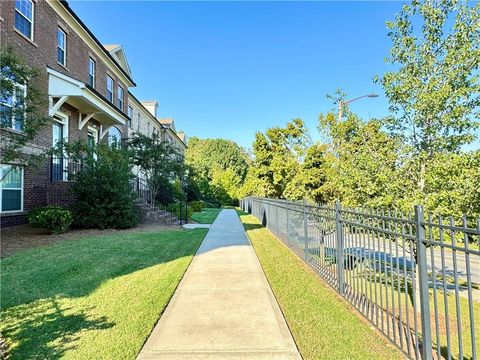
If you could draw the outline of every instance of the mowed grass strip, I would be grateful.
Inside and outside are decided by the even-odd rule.
[[[238,211],[240,217],[284,315],[299,349],[304,359],[403,359],[402,354],[391,344],[354,313],[355,310],[329,288],[294,254],[287,248],[268,230],[260,225],[257,219],[251,215]]]
[[[69,359],[134,359],[156,323],[171,297],[206,233],[204,229],[143,233],[129,233],[63,242],[51,246],[23,251],[1,260],[1,318],[0,331],[10,346],[9,352],[12,359],[47,359],[63,357]]]
[[[212,224],[222,209],[220,208],[205,208],[200,212],[195,212],[192,214],[191,219],[197,223],[202,224]]]

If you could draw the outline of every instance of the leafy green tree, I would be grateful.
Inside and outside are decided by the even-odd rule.
[[[301,167],[301,162],[311,141],[308,131],[301,119],[294,119],[283,128],[279,127],[268,128],[265,134],[257,131],[253,145],[254,161],[251,168],[252,176],[249,183],[256,182],[256,188],[253,193],[255,195],[279,198],[284,197],[286,188]]]
[[[337,194],[344,205],[351,206],[391,207],[398,197],[396,177],[397,167],[401,159],[400,155],[402,150],[400,143],[382,130],[382,123],[376,119],[365,122],[358,118],[355,114],[348,112],[346,119],[342,121],[338,121],[336,116],[332,113],[320,116],[319,125],[321,131],[327,134],[331,140],[330,149],[332,156],[333,166],[325,172],[327,177],[326,182],[332,185],[325,186],[324,190],[331,189],[335,184],[338,188]],[[331,198],[326,193],[323,198]]]
[[[246,151],[234,142],[230,140],[220,139],[201,139],[193,137],[188,140],[188,147],[186,154],[185,161],[195,172],[198,179],[203,197],[212,199],[216,199],[230,205],[233,200],[238,198],[239,189],[244,182],[248,169],[250,160]]]
[[[72,190],[76,199],[74,206],[74,224],[79,227],[86,228],[127,228],[135,226],[138,220],[135,204],[136,195],[133,191],[132,185],[133,175],[128,153],[124,150],[112,148],[104,144],[99,144],[97,148],[87,154],[82,170],[76,176],[76,180],[73,184]]]
[[[430,158],[425,177],[425,190],[423,194],[413,191],[415,184],[415,179],[410,175],[408,162],[402,169],[403,173],[399,176],[401,185],[400,192],[404,194],[400,199],[398,206],[407,211],[412,209],[412,204],[423,204],[428,211],[434,215],[452,216],[457,223],[465,214],[470,226],[476,227],[476,221],[480,216],[480,150],[455,153],[439,153]]]
[[[381,77],[375,77],[375,81],[383,85],[387,97],[390,103],[390,109],[393,114],[386,123],[389,129],[411,147],[411,152],[415,161],[410,164],[416,176],[416,185],[421,194],[426,191],[426,177],[429,159],[437,153],[458,152],[464,144],[470,143],[476,138],[475,129],[479,128],[480,110],[480,84],[479,80],[480,52],[480,3],[473,5],[463,2],[446,0],[421,2],[416,0],[405,6],[393,21],[387,21],[388,35],[393,42],[387,62],[394,65],[396,70],[386,73]]]
[[[325,145],[320,143],[316,143],[307,148],[305,156],[298,172],[293,177],[291,181],[287,185],[284,194],[286,198],[291,199],[300,200],[306,198],[317,203],[324,203],[332,200],[328,191],[328,189],[324,186],[327,185],[327,162],[328,160],[327,155],[328,147]]]
[[[0,53],[0,118],[1,146],[0,159],[2,163],[14,162],[19,165],[33,165],[43,158],[45,154],[36,147],[34,149],[27,146],[37,135],[41,130],[51,123],[52,119],[44,113],[48,103],[47,96],[39,90],[38,85],[40,74],[38,69],[27,66],[21,58],[10,48],[1,48]]]
[[[138,167],[144,176],[150,189],[152,203],[162,189],[166,194],[178,192],[170,186],[177,180],[183,181],[184,174],[185,170],[181,156],[174,146],[165,141],[161,141],[160,135],[155,131],[150,137],[136,132],[128,142],[128,146],[131,162]]]

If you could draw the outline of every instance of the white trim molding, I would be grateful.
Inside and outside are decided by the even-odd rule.
[[[51,98],[51,105],[49,109],[49,116],[52,116],[56,114],[59,110],[62,105],[68,100],[68,96],[63,96],[53,104],[53,98]]]
[[[128,119],[128,116],[116,108],[105,99],[100,96],[85,84],[53,69],[47,68],[47,72],[49,76],[49,88],[48,92],[51,106],[49,112],[51,116],[66,102],[78,109],[81,114],[87,114],[86,118],[79,117],[79,129],[83,128],[87,122],[94,116],[97,121],[104,125],[125,125]],[[54,105],[53,98],[61,98]]]

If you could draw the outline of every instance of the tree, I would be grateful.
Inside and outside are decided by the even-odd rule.
[[[52,119],[44,113],[49,104],[46,95],[39,90],[37,86],[40,75],[39,69],[28,67],[22,59],[17,56],[11,48],[0,49],[0,114],[1,144],[1,163],[8,163],[13,162],[21,166],[29,165],[31,166],[43,157],[44,153],[36,149],[26,147],[46,125],[51,123]]]
[[[311,141],[308,131],[301,119],[294,119],[283,128],[279,127],[268,128],[265,133],[257,132],[255,136],[253,147],[254,160],[251,169],[252,175],[257,185],[254,195],[281,198],[285,196],[285,191],[288,185],[300,169],[302,160]]]
[[[186,154],[185,161],[196,173],[199,181],[202,194],[206,199],[217,200],[230,205],[234,199],[238,199],[239,193],[239,189],[244,182],[249,166],[250,160],[245,150],[231,140],[219,139],[201,139],[193,137],[188,140],[188,147]]]
[[[135,205],[136,196],[132,188],[132,181],[133,177],[132,168],[127,151],[120,149],[112,148],[104,144],[100,144],[94,149],[88,149],[81,171],[76,175],[76,179],[73,183],[72,189],[75,196],[74,213],[74,225],[84,228],[129,228],[135,226],[138,221]]]
[[[400,155],[402,150],[399,142],[382,130],[382,123],[377,120],[363,121],[354,114],[347,111],[345,120],[339,121],[333,112],[325,115],[320,115],[319,122],[319,130],[325,134],[330,141],[329,150],[330,154],[329,161],[324,161],[326,180],[322,190],[331,192],[323,194],[324,198],[332,200],[331,195],[336,194],[345,206],[392,207],[397,199],[398,193],[396,189],[396,171],[401,159]],[[332,191],[336,187],[336,192]]]
[[[306,198],[317,203],[324,203],[331,200],[329,192],[325,186],[327,183],[327,162],[328,160],[327,155],[328,147],[325,145],[320,143],[316,143],[307,148],[304,160],[301,164],[300,169],[293,177],[291,181],[287,185],[284,194],[286,198],[291,199],[300,200]]]
[[[480,84],[479,80],[480,52],[480,2],[473,6],[453,0],[414,2],[409,5],[405,5],[394,21],[387,21],[388,34],[393,44],[387,62],[393,64],[397,69],[374,79],[384,87],[393,115],[388,118],[386,124],[391,131],[409,146],[414,159],[417,191],[424,193],[428,159],[438,153],[458,152],[462,146],[471,142],[476,138],[474,130],[479,128],[480,110]]]
[[[179,153],[172,145],[165,141],[162,141],[158,133],[154,132],[151,137],[136,132],[128,142],[130,157],[134,165],[139,167],[141,172],[144,176],[150,190],[151,201],[153,202],[162,188],[168,188],[174,181],[179,179],[183,181],[183,172],[184,174],[183,162]]]

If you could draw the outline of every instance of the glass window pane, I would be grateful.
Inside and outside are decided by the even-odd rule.
[[[55,145],[63,141],[63,124],[61,124],[57,122],[56,121],[53,125],[53,144]]]
[[[15,26],[18,31],[19,31],[28,38],[31,39],[31,30],[32,24],[23,16],[18,12],[16,12],[15,15]]]
[[[57,43],[60,48],[64,49],[65,45],[65,35],[62,30],[58,29],[57,34]]]
[[[121,141],[121,133],[118,128],[114,127],[113,127],[109,129],[109,135],[108,139],[109,141],[109,145],[113,147],[120,147]]]
[[[31,21],[32,19],[32,11],[33,5],[31,1],[29,0],[16,0],[16,9],[23,15],[28,19]]]
[[[64,51],[62,49],[58,48],[57,49],[57,60],[60,64],[64,64]]]
[[[2,190],[2,211],[13,211],[17,210],[20,211],[21,209],[21,190]]]
[[[9,166],[2,166],[2,179],[1,183],[2,189],[9,188],[17,189],[21,188],[21,168]]]
[[[93,59],[89,58],[89,74],[94,75],[95,67],[95,63]]]
[[[11,107],[0,104],[0,119],[2,126],[7,127],[11,127],[12,111]]]

